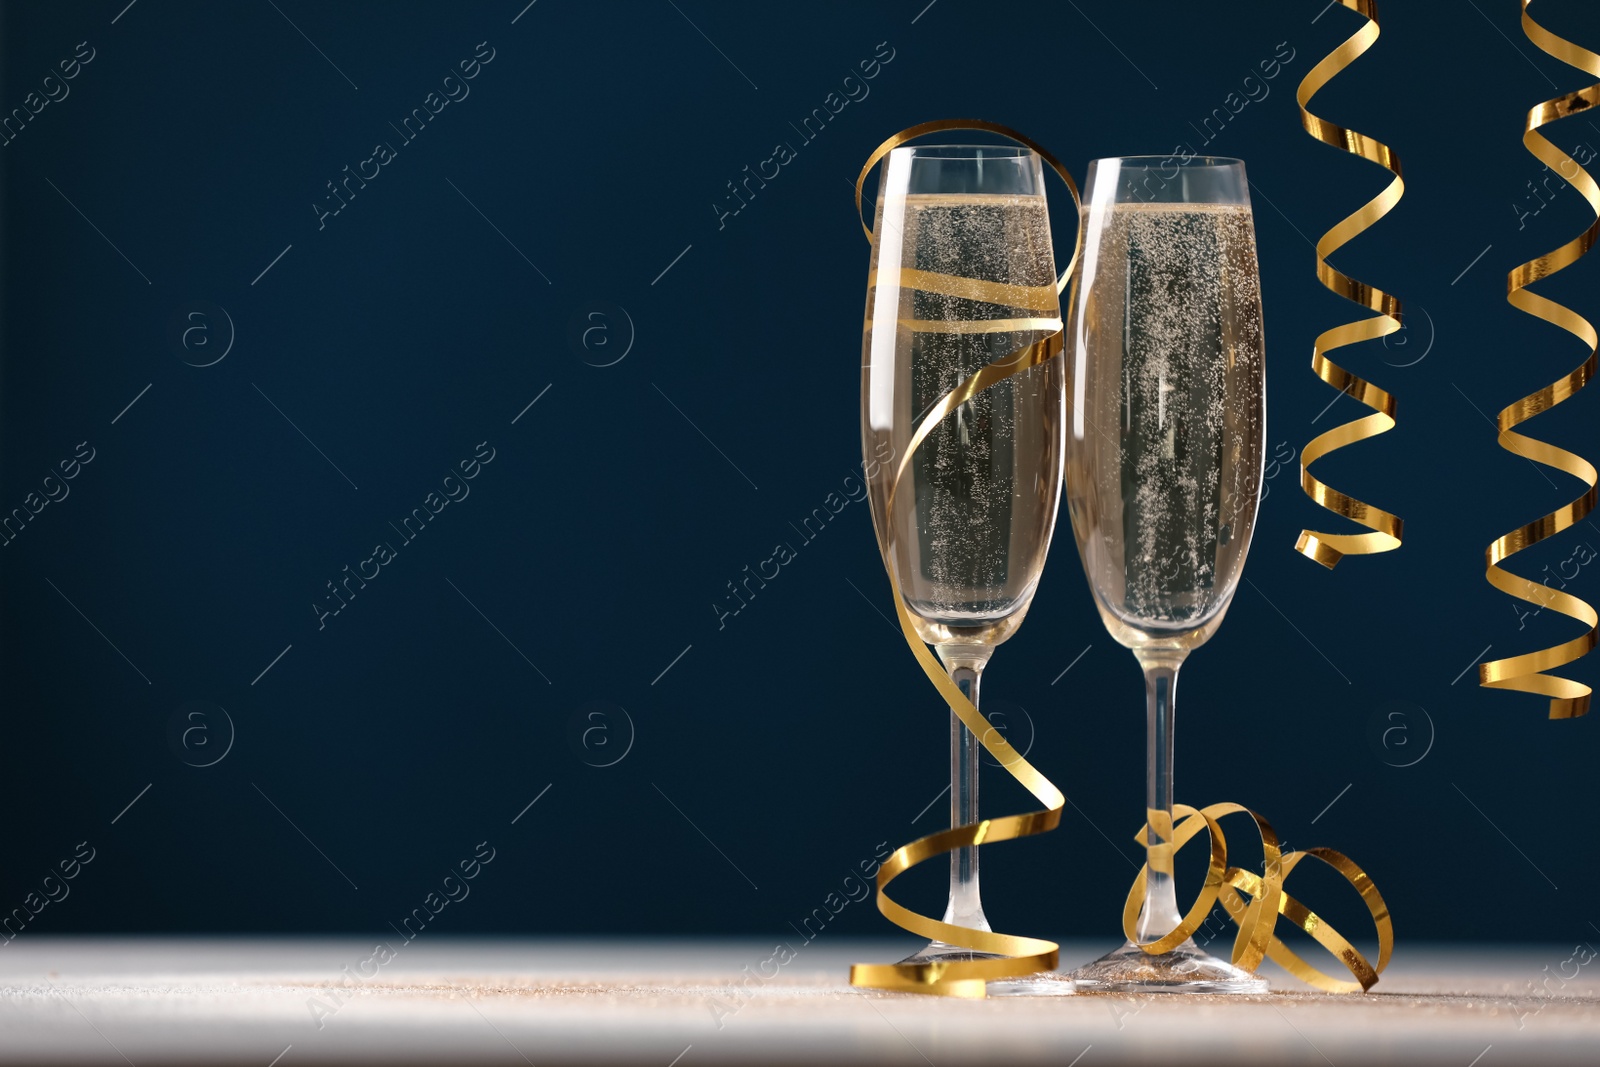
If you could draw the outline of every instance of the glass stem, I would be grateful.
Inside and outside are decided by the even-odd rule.
[[[1139,941],[1147,943],[1166,935],[1180,924],[1182,918],[1177,906],[1173,874],[1172,835],[1174,728],[1175,689],[1181,660],[1153,658],[1140,660],[1144,670],[1147,700],[1147,878],[1146,895],[1136,929]]]
[[[950,718],[951,774],[951,827],[978,822],[978,797],[981,744],[952,711]],[[988,931],[990,927],[984,915],[980,896],[978,873],[978,846],[965,846],[950,853],[950,894],[944,922]],[[982,664],[951,666],[950,677],[974,706],[978,705]]]

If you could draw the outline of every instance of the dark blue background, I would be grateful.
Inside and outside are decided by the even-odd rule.
[[[96,457],[1,553],[0,911],[10,911],[85,839],[96,858],[24,931],[387,931],[486,840],[496,859],[431,930],[785,934],[878,848],[936,828],[946,716],[896,631],[865,505],[852,503],[808,545],[791,530],[857,467],[858,336],[868,254],[848,189],[863,158],[886,134],[931,117],[984,116],[1030,132],[1081,172],[1090,157],[1169,151],[1284,43],[1293,59],[1205,150],[1247,159],[1255,189],[1270,355],[1269,449],[1283,456],[1360,410],[1309,372],[1311,338],[1355,312],[1316,283],[1311,241],[1384,185],[1382,170],[1317,143],[1299,128],[1294,86],[1361,18],[1317,0],[1229,5],[924,1],[755,6],[718,0],[342,5],[107,2],[5,4],[3,104],[8,113],[84,40],[95,59],[1,152],[4,258],[0,508],[8,513],[84,440]],[[1503,303],[1505,271],[1575,235],[1591,217],[1572,189],[1523,220],[1542,167],[1519,144],[1525,110],[1586,80],[1525,42],[1511,0],[1385,4],[1381,41],[1319,97],[1314,110],[1388,142],[1403,158],[1410,188],[1399,208],[1337,261],[1408,302],[1407,334],[1340,359],[1399,396],[1399,428],[1323,462],[1321,477],[1407,519],[1404,549],[1324,570],[1291,551],[1299,528],[1329,521],[1297,489],[1293,461],[1275,470],[1244,584],[1224,627],[1185,669],[1180,695],[1178,797],[1195,804],[1231,799],[1264,811],[1291,845],[1332,844],[1363,862],[1389,900],[1402,940],[1589,938],[1599,866],[1588,814],[1600,717],[1550,723],[1541,699],[1478,689],[1470,663],[1556,643],[1577,629],[1551,611],[1526,621],[1481,576],[1489,539],[1575,496],[1581,486],[1499,451],[1487,418],[1582,361],[1580,345]],[[984,851],[989,913],[1004,930],[1114,937],[1142,803],[1143,718],[1136,664],[1100,627],[1064,528],[1027,624],[994,658],[985,694],[1072,802],[1056,835]],[[484,440],[495,460],[323,630],[312,607]],[[323,229],[313,206],[484,40],[494,60]],[[810,144],[792,129],[883,42],[894,57]],[[714,601],[783,540],[799,557],[720,630]],[[1537,423],[1537,435],[1595,457],[1597,396],[1584,394]],[[718,220],[726,185],[785,140],[798,154],[739,214]],[[1558,32],[1600,49],[1600,15],[1578,0],[1541,0],[1535,11]],[[237,735],[225,759],[223,719],[175,747],[168,729],[189,700],[223,706]],[[1586,261],[1544,289],[1593,316],[1598,264]],[[1353,893],[1308,875],[1302,895],[1358,931]],[[1517,561],[1531,575],[1600,535],[1588,522]],[[832,928],[871,935],[892,929],[868,904],[849,904]],[[1600,145],[1600,128],[1579,116],[1552,130],[1562,146]],[[995,772],[984,809],[1020,811],[1028,798]],[[906,897],[935,908],[939,876],[929,872]],[[201,325],[184,349],[173,323]]]

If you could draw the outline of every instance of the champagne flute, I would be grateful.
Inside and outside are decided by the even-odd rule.
[[[1062,327],[1040,157],[1027,148],[952,145],[899,147],[888,154],[879,189],[863,349],[861,417],[866,474],[877,536],[919,637],[933,645],[956,686],[976,706],[981,675],[995,648],[1017,631],[1031,603],[1055,523],[1061,482],[1065,392],[1063,359],[1049,359],[977,393],[940,422],[919,447],[888,511],[889,491],[913,433],[932,405],[983,366],[1044,339]],[[979,740],[951,713],[951,826],[978,822]],[[949,901],[943,922],[989,931],[979,894],[977,846],[951,852]],[[1071,993],[1075,987],[1058,975],[990,983],[991,993]],[[988,960],[997,957],[934,941],[905,962]]]
[[[1264,352],[1257,258],[1244,163],[1216,157],[1098,159],[1089,167],[1083,213],[1085,257],[1067,342],[1072,380],[1067,441],[1067,498],[1079,553],[1104,624],[1116,641],[1132,650],[1143,670],[1147,700],[1147,880],[1136,940],[1147,945],[1180,926],[1172,868],[1172,769],[1175,684],[1186,654],[1206,642],[1220,625],[1237,585],[1251,539],[1261,484],[1264,432]],[[1265,980],[1202,951],[1190,940],[1161,955],[1151,955],[1132,942],[1073,973],[1081,991],[1263,993]]]

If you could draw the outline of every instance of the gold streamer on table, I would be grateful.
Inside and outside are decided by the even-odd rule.
[[[1596,221],[1568,243],[1509,272],[1506,297],[1514,307],[1570,333],[1589,347],[1589,357],[1569,374],[1498,412],[1498,444],[1512,453],[1565,472],[1587,483],[1586,491],[1575,500],[1493,541],[1486,551],[1486,580],[1499,590],[1531,604],[1551,608],[1588,626],[1585,634],[1547,649],[1480,664],[1480,685],[1548,696],[1551,719],[1581,717],[1589,710],[1591,688],[1576,681],[1544,673],[1576,661],[1596,647],[1596,609],[1579,598],[1516,575],[1499,565],[1511,555],[1561,532],[1588,516],[1596,503],[1596,467],[1575,454],[1516,432],[1515,427],[1571,397],[1587,384],[1596,371],[1597,333],[1588,321],[1562,305],[1529,291],[1526,287],[1568,267],[1587,253],[1600,233],[1600,189],[1585,170],[1538,131],[1545,124],[1600,104],[1600,83],[1541,103],[1528,112],[1523,141],[1529,152],[1576,187],[1596,214]],[[1547,54],[1600,78],[1600,56],[1549,32],[1528,15],[1529,0],[1522,0],[1521,24],[1528,38]]]
[[[1331,533],[1302,529],[1296,544],[1296,550],[1330,569],[1344,556],[1381,553],[1400,547],[1403,523],[1396,515],[1331,488],[1309,472],[1314,461],[1350,444],[1385,433],[1395,425],[1396,403],[1389,393],[1327,359],[1327,352],[1358,343],[1383,337],[1402,329],[1399,298],[1349,277],[1329,265],[1326,258],[1385,216],[1400,200],[1405,188],[1399,160],[1386,145],[1309,113],[1309,100],[1328,82],[1369,49],[1380,33],[1374,0],[1338,0],[1343,5],[1366,17],[1370,21],[1322,60],[1303,78],[1296,92],[1304,128],[1318,140],[1385,167],[1395,178],[1382,192],[1323,235],[1316,245],[1318,278],[1329,290],[1379,314],[1325,331],[1315,339],[1311,366],[1321,380],[1372,408],[1374,413],[1330,429],[1306,443],[1301,454],[1301,487],[1319,505],[1372,531],[1363,534]]]
[[[1330,993],[1366,992],[1375,984],[1391,958],[1394,940],[1392,918],[1375,884],[1359,866],[1337,850],[1319,847],[1283,854],[1274,829],[1261,815],[1234,803],[1219,803],[1197,810],[1186,805],[1174,805],[1173,815],[1181,818],[1174,828],[1167,861],[1203,828],[1210,836],[1210,859],[1202,890],[1178,927],[1154,942],[1138,943],[1136,924],[1145,894],[1148,864],[1139,871],[1126,899],[1122,921],[1125,935],[1148,954],[1159,955],[1179,947],[1203,927],[1219,900],[1228,918],[1239,927],[1230,962],[1252,972],[1268,957],[1301,981]],[[1378,958],[1375,965],[1321,917],[1282,890],[1284,882],[1301,861],[1309,857],[1320,860],[1338,872],[1358,891],[1374,922],[1378,940]],[[1227,864],[1227,844],[1218,820],[1233,813],[1251,816],[1263,846],[1263,873],[1259,875]],[[1311,965],[1276,937],[1275,928],[1280,916],[1312,937],[1346,966],[1355,981],[1335,979]],[[1135,836],[1139,844],[1147,841],[1148,825]]]
[[[1366,991],[1387,965],[1393,949],[1393,924],[1379,891],[1362,869],[1342,853],[1322,847],[1282,854],[1274,831],[1264,818],[1238,805],[1223,803],[1200,810],[1176,805],[1172,855],[1204,828],[1211,840],[1210,864],[1202,891],[1181,925],[1162,939],[1140,946],[1153,955],[1168,951],[1193,936],[1219,901],[1239,928],[1232,962],[1251,970],[1269,957],[1306,983],[1329,992]],[[887,886],[910,868],[956,849],[1036,835],[1057,828],[1065,801],[1063,794],[990,726],[917,635],[895,575],[890,543],[879,543],[903,636],[929,679],[958,718],[996,760],[1045,807],[1041,810],[980,821],[922,837],[896,849],[876,874],[879,912],[906,931],[976,952],[1000,954],[998,959],[920,963],[855,964],[849,976],[853,986],[969,998],[986,997],[986,983],[1055,969],[1060,947],[1052,941],[952,925],[912,911],[887,896]],[[1047,337],[989,363],[939,400],[917,426],[897,467],[884,508],[889,512],[914,454],[938,423],[985,388],[1063,354],[1063,323],[1057,318],[959,325],[959,329],[1053,329]],[[1375,966],[1323,919],[1283,891],[1284,879],[1308,856],[1329,864],[1356,888],[1374,920],[1380,948]],[[1054,287],[1017,287],[901,267],[897,280],[902,287],[981,299],[1042,311],[1055,310],[1075,272],[1083,241],[1081,224],[1071,260]],[[1001,135],[1034,150],[1065,181],[1075,209],[1081,211],[1077,186],[1066,168],[1042,146],[1013,129],[984,120],[962,119],[921,123],[889,137],[869,156],[855,184],[857,212],[862,213],[862,187],[871,171],[892,149],[922,135],[951,130],[980,130]],[[1250,814],[1264,845],[1262,875],[1228,866],[1226,840],[1217,820],[1229,814]],[[1314,968],[1273,935],[1280,915],[1304,931],[1346,965],[1355,981],[1338,980]],[[1131,941],[1145,890],[1147,868],[1142,868],[1127,898],[1123,924]],[[927,330],[953,327],[919,320],[912,328]],[[861,222],[869,242],[877,239],[862,214]]]

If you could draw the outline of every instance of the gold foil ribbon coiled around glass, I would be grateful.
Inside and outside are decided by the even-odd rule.
[[[1527,603],[1551,608],[1588,626],[1585,634],[1547,649],[1483,663],[1479,669],[1480,685],[1548,696],[1550,719],[1579,717],[1588,712],[1592,689],[1577,681],[1544,673],[1576,661],[1596,647],[1597,612],[1591,605],[1572,595],[1516,575],[1499,565],[1511,555],[1561,532],[1588,516],[1596,503],[1597,468],[1577,455],[1514,431],[1517,426],[1571,397],[1588,383],[1596,371],[1597,334],[1592,324],[1566,307],[1528,290],[1526,286],[1558,273],[1585,255],[1600,235],[1600,189],[1586,170],[1537,131],[1548,122],[1600,105],[1600,83],[1541,103],[1528,112],[1523,141],[1529,152],[1560,174],[1582,194],[1596,218],[1580,235],[1555,250],[1515,268],[1507,277],[1507,299],[1515,308],[1569,332],[1590,348],[1588,358],[1569,374],[1504,408],[1498,415],[1498,444],[1512,453],[1565,472],[1588,484],[1585,492],[1575,500],[1494,540],[1486,551],[1486,579],[1494,587]],[[1529,40],[1555,58],[1600,78],[1600,56],[1560,38],[1533,21],[1527,12],[1530,0],[1522,0],[1521,24]]]
[[[1182,818],[1173,829],[1166,862],[1202,829],[1209,831],[1210,857],[1202,890],[1178,927],[1155,941],[1139,944],[1136,927],[1148,876],[1148,864],[1138,873],[1124,904],[1123,925],[1126,936],[1151,956],[1176,949],[1200,930],[1220,900],[1228,917],[1239,927],[1232,954],[1232,964],[1253,972],[1268,957],[1308,985],[1332,993],[1366,992],[1375,984],[1392,956],[1394,939],[1392,918],[1375,885],[1360,867],[1339,851],[1319,847],[1283,854],[1273,827],[1257,813],[1234,803],[1220,803],[1198,810],[1183,804],[1174,805],[1173,815]],[[1378,959],[1374,965],[1327,922],[1284,891],[1282,886],[1297,865],[1308,856],[1330,865],[1358,891],[1373,920],[1378,938]],[[1263,873],[1259,875],[1227,865],[1227,844],[1218,820],[1233,813],[1251,816],[1263,845]],[[1280,940],[1274,932],[1280,916],[1308,934],[1344,964],[1355,981],[1338,980],[1312,966]],[[1141,827],[1136,839],[1143,845],[1149,826]]]
[[[1382,192],[1323,235],[1316,245],[1318,279],[1331,291],[1379,314],[1324,331],[1315,340],[1311,367],[1321,380],[1373,409],[1374,413],[1331,429],[1310,440],[1301,451],[1302,489],[1320,506],[1371,530],[1363,534],[1341,534],[1302,529],[1295,549],[1331,570],[1344,555],[1364,555],[1390,551],[1401,545],[1403,522],[1398,516],[1331,488],[1309,472],[1314,461],[1350,444],[1385,433],[1395,426],[1396,401],[1389,393],[1327,359],[1327,352],[1361,342],[1381,338],[1402,329],[1399,298],[1349,277],[1328,264],[1328,257],[1385,216],[1400,200],[1405,188],[1399,159],[1386,145],[1309,113],[1309,100],[1328,82],[1368,50],[1380,32],[1374,0],[1338,0],[1343,5],[1366,17],[1369,22],[1323,59],[1302,79],[1296,94],[1304,128],[1316,139],[1386,168],[1395,178]]]
[[[955,684],[916,632],[895,575],[890,543],[880,543],[900,628],[919,663],[952,711],[1004,769],[1045,806],[1042,810],[983,820],[919,838],[894,850],[877,874],[879,912],[907,931],[975,952],[1000,954],[1003,959],[854,965],[849,976],[852,985],[898,991],[973,998],[986,997],[986,983],[1055,969],[1060,951],[1056,942],[948,924],[909,910],[888,896],[887,885],[911,867],[956,849],[1041,834],[1058,826],[1065,801],[1063,794],[993,729]],[[1062,355],[1064,325],[1059,317],[985,321],[958,329],[1052,330],[1048,336],[989,363],[935,403],[917,426],[895,472],[884,508],[889,512],[915,452],[940,421],[989,386]],[[1072,259],[1054,286],[1017,286],[901,268],[896,279],[902,287],[990,301],[1037,311],[1058,311],[1060,294],[1072,279],[1082,242],[1081,226]],[[1078,190],[1069,172],[1053,155],[1027,137],[1004,126],[981,120],[941,120],[910,127],[884,141],[870,156],[855,184],[858,215],[862,209],[862,186],[873,167],[891,150],[924,134],[957,129],[981,130],[1004,136],[1033,150],[1062,177],[1072,196],[1075,218],[1079,207]],[[904,325],[915,330],[949,329],[947,324],[912,319]],[[861,222],[870,242],[876,239],[863,214]]]

